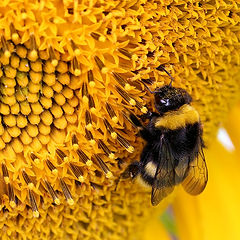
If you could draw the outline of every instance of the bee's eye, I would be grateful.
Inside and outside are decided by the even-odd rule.
[[[170,105],[169,99],[161,99],[160,101],[163,105],[168,106]]]

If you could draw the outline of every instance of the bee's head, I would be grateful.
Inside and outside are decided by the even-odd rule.
[[[188,94],[186,90],[179,88],[175,88],[169,85],[166,85],[160,88],[156,88],[154,92],[155,102],[155,106],[159,113],[162,114],[168,111],[172,110],[176,110],[185,104],[189,104],[192,100],[191,96]]]

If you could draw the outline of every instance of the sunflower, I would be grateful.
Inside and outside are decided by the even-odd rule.
[[[239,37],[239,4],[234,1],[201,2],[197,1],[101,1],[32,1],[8,0],[1,2],[0,15],[1,44],[0,55],[0,76],[1,80],[0,95],[0,162],[1,166],[0,195],[0,223],[3,239],[131,239],[142,234],[141,227],[152,214],[155,209],[150,208],[149,193],[129,181],[119,181],[120,175],[132,161],[138,159],[144,143],[137,135],[137,130],[128,119],[129,111],[141,116],[153,107],[153,97],[144,89],[143,79],[149,83],[152,89],[168,83],[169,79],[164,72],[157,71],[156,67],[163,64],[174,77],[174,86],[186,89],[194,99],[194,105],[199,112],[204,126],[204,139],[207,146],[215,135],[219,125],[227,116],[230,108],[238,100],[239,90],[240,55]],[[172,201],[173,195],[161,202],[159,209],[163,209]]]

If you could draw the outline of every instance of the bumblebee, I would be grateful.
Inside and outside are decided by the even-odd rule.
[[[197,195],[201,193],[206,186],[208,179],[208,172],[203,151],[204,145],[202,137],[202,127],[198,113],[191,104],[192,98],[185,89],[172,87],[173,77],[161,65],[156,69],[160,71],[164,70],[171,78],[170,85],[165,85],[152,91],[144,84],[150,93],[154,94],[156,112],[149,112],[139,118],[131,113],[130,116],[131,121],[138,127],[140,135],[147,142],[141,154],[140,162],[134,162],[128,166],[122,176],[124,178],[130,177],[145,186],[151,189],[151,202],[153,206],[157,205],[164,198],[173,191],[176,185],[181,184],[187,193],[193,195]],[[149,121],[145,127],[140,119],[146,119],[147,117]]]

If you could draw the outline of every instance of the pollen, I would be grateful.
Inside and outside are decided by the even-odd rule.
[[[140,222],[152,214],[149,208],[149,194],[142,191],[128,180],[119,181],[122,171],[132,162],[138,160],[144,143],[137,134],[137,129],[129,118],[130,111],[138,117],[154,110],[154,97],[147,88],[153,91],[157,87],[169,84],[170,80],[166,73],[155,69],[162,63],[174,78],[173,86],[186,89],[192,97],[194,108],[198,111],[204,127],[204,141],[208,144],[239,95],[239,73],[240,57],[239,32],[240,28],[239,6],[228,1],[218,1],[199,4],[194,2],[180,1],[171,2],[159,1],[153,4],[149,1],[124,1],[120,4],[116,1],[15,1],[2,1],[0,12],[0,66],[0,180],[0,225],[2,229],[1,238],[6,239],[129,239],[137,238],[136,233]],[[139,223],[135,227],[132,222]]]

